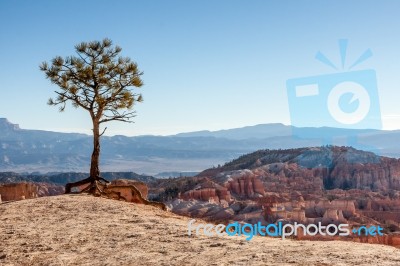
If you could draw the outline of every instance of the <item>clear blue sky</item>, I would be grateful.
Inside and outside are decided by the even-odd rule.
[[[24,128],[90,133],[91,124],[87,113],[70,107],[63,113],[58,113],[57,108],[46,105],[47,99],[54,95],[55,86],[48,81],[38,67],[41,62],[50,60],[57,55],[66,56],[74,54],[74,45],[82,41],[99,40],[107,36],[123,48],[122,55],[132,57],[144,72],[143,80],[145,84],[141,89],[145,102],[137,106],[137,116],[134,124],[115,123],[108,125],[108,135],[121,134],[129,135],[152,134],[161,135],[206,129],[215,130],[272,122],[290,123],[286,86],[286,80],[291,78],[327,74],[336,72],[314,58],[317,51],[321,51],[336,63],[340,62],[337,40],[343,38],[349,39],[348,60],[353,62],[367,47],[373,51],[373,57],[358,66],[357,70],[375,68],[377,76],[384,129],[400,128],[400,14],[400,1],[281,1],[214,1],[208,0],[196,1],[24,1],[1,0],[0,7],[0,117],[5,117]]]

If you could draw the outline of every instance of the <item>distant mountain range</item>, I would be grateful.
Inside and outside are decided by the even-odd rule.
[[[400,145],[396,145],[400,137],[400,131],[359,130],[322,127],[318,128],[300,128],[278,124],[263,124],[247,127],[216,131],[203,131],[184,133],[171,136],[146,136],[128,137],[119,135],[111,137],[103,136],[102,141],[101,170],[106,171],[130,171],[155,175],[161,172],[197,172],[210,167],[222,164],[244,154],[261,149],[282,149],[317,146],[328,144],[351,146],[361,149],[392,157],[400,157]],[[11,123],[6,118],[0,118],[0,171],[31,172],[65,172],[69,171],[82,172],[88,171],[92,146],[92,137],[84,134],[70,133],[62,133],[46,131],[21,129],[18,125]]]

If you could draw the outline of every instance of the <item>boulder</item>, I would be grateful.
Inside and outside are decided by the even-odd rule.
[[[111,182],[112,185],[134,185],[141,193],[143,198],[146,199],[147,199],[148,195],[148,189],[147,185],[143,182],[138,181],[134,180],[122,179],[116,179]],[[129,199],[128,201],[130,201]]]
[[[38,197],[38,186],[32,183],[28,183],[24,182],[22,183],[13,183],[0,185],[0,194],[2,198],[3,201],[7,201],[18,200],[34,198]]]

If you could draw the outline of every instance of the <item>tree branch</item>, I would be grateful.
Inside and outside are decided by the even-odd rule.
[[[107,128],[106,126],[103,131],[99,136],[101,137],[105,132]]]
[[[66,99],[71,100],[81,107],[84,108],[84,109],[89,111],[89,108],[82,104],[79,99],[79,96],[74,95],[75,97],[70,96],[65,93],[61,93],[56,91],[54,92],[62,97],[65,97]],[[67,100],[62,100],[64,101],[59,101],[59,103],[62,103],[66,101]],[[57,102],[56,104],[58,104]]]

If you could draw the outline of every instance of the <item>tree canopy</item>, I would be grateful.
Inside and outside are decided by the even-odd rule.
[[[64,58],[58,56],[53,59],[50,66],[46,61],[41,64],[40,68],[52,82],[58,86],[61,90],[55,92],[58,97],[49,99],[48,104],[60,106],[59,110],[64,111],[67,102],[70,101],[74,107],[80,107],[90,112],[92,119],[98,121],[99,124],[114,120],[126,122],[131,122],[131,118],[135,117],[135,113],[132,109],[136,102],[142,102],[143,99],[141,93],[134,93],[130,87],[141,87],[143,83],[140,76],[143,74],[138,68],[137,64],[128,57],[124,57],[118,56],[122,49],[118,46],[113,46],[111,39],[105,39],[101,41],[83,42],[75,46],[77,56],[71,56]]]

